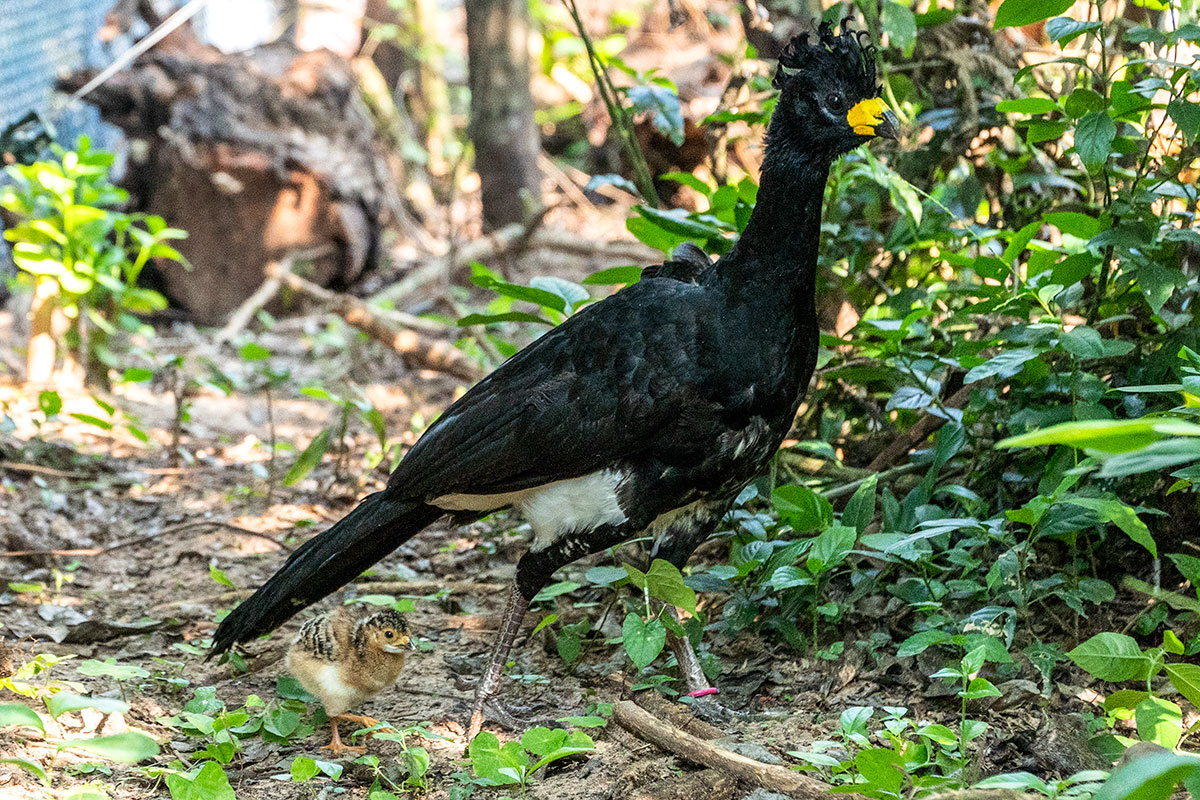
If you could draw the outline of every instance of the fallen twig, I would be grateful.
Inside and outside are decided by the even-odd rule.
[[[623,728],[634,735],[690,762],[723,771],[771,791],[780,792],[795,798],[825,798],[831,787],[823,782],[784,767],[763,763],[723,749],[661,721],[631,701],[622,699],[613,705],[613,719]],[[865,800],[861,794],[845,794],[840,796],[856,800]]]
[[[397,329],[359,298],[325,289],[290,272],[280,271],[279,277],[288,287],[327,305],[348,324],[366,333],[374,339],[390,347],[414,367],[431,369],[447,373],[466,380],[475,381],[483,377],[483,372],[448,341],[428,338],[412,328]]]

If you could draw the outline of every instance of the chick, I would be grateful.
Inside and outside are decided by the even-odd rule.
[[[320,699],[331,722],[332,740],[321,749],[331,749],[336,756],[344,751],[364,752],[366,748],[343,745],[340,739],[338,721],[344,719],[368,726],[379,724],[376,719],[344,713],[377,694],[396,680],[404,666],[406,648],[414,648],[407,624],[401,614],[388,608],[362,617],[347,607],[343,607],[305,622],[287,654],[287,668],[308,692]]]

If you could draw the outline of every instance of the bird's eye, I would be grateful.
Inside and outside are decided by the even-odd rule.
[[[389,630],[385,632],[385,637],[389,639],[394,638],[394,632],[390,630]]]
[[[841,111],[844,107],[844,99],[842,95],[838,93],[833,93],[827,97],[827,107],[833,111]]]

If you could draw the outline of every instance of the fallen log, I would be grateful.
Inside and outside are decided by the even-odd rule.
[[[806,800],[826,797],[831,787],[823,782],[798,772],[779,766],[766,764],[726,750],[663,722],[631,701],[622,699],[613,705],[613,719],[621,727],[637,737],[694,764],[722,771],[767,790],[782,793],[799,800]],[[851,800],[866,800],[862,795],[849,793],[840,795]]]
[[[275,264],[268,269],[268,280],[277,279],[293,290],[320,302],[343,319],[346,323],[362,331],[397,352],[410,366],[443,372],[473,382],[483,377],[484,372],[448,341],[431,337],[411,328],[396,328],[363,300],[347,294],[329,291]]]

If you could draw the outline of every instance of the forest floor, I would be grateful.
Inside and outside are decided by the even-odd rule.
[[[35,679],[94,696],[124,698],[132,708],[124,715],[82,710],[51,719],[42,702],[0,690],[0,702],[22,701],[38,711],[47,729],[0,728],[0,757],[31,761],[51,772],[52,791],[19,765],[0,762],[0,797],[59,797],[70,788],[97,782],[119,798],[168,797],[166,786],[143,769],[102,762],[61,743],[136,727],[158,739],[163,751],[151,764],[164,767],[204,749],[205,741],[169,723],[201,687],[212,687],[229,710],[241,708],[253,694],[275,708],[284,649],[308,611],[246,649],[247,671],[203,659],[203,650],[221,614],[265,580],[311,531],[322,530],[386,481],[386,462],[365,475],[362,462],[374,436],[360,420],[351,423],[343,455],[333,453],[291,488],[264,479],[270,449],[267,398],[261,393],[220,394],[202,389],[193,399],[179,440],[191,463],[175,462],[169,455],[176,408],[170,395],[138,383],[117,389],[113,404],[136,417],[151,442],[141,443],[119,422],[106,431],[85,418],[106,415],[88,393],[62,391],[62,412],[46,420],[36,390],[0,381],[0,407],[15,426],[10,441],[23,443],[22,463],[0,462],[0,682],[41,653],[66,658]],[[388,778],[407,746],[429,750],[428,797],[447,798],[466,766],[462,734],[476,677],[487,656],[514,565],[528,538],[518,519],[497,515],[467,528],[431,527],[317,610],[356,596],[385,594],[414,601],[411,623],[420,644],[397,684],[367,704],[364,712],[400,728],[420,724],[435,737],[367,742]],[[829,661],[747,633],[731,639],[710,630],[702,647],[720,657],[719,703],[731,713],[691,729],[753,759],[791,766],[813,740],[838,739],[839,715],[853,706],[904,707],[910,720],[957,726],[959,710],[953,687],[926,678],[944,664],[917,658],[899,659],[858,645],[871,631],[849,625],[826,636],[846,642],[843,656]],[[638,678],[620,645],[620,617],[614,592],[594,587],[540,602],[526,620],[505,686],[506,699],[529,725],[546,725],[628,697],[681,725],[655,690],[631,691]],[[272,352],[272,369],[289,371],[294,385],[331,384],[331,371],[354,382],[386,420],[393,439],[406,443],[463,389],[461,383],[438,373],[406,370],[392,352],[355,334],[331,333],[326,316],[286,318],[255,340]],[[1099,695],[1059,682],[1046,695],[1031,681],[1016,679],[1001,686],[1003,697],[970,710],[991,728],[972,748],[977,776],[1024,769],[1048,777],[1102,766],[1087,748],[1085,722]],[[596,740],[596,752],[560,761],[534,776],[524,796],[536,798],[681,798],[742,799],[756,787],[664,753],[611,722],[585,731]],[[303,723],[286,737],[248,737],[225,771],[241,800],[307,798],[338,793],[365,798],[376,773],[347,756],[342,778],[291,782],[288,769],[296,757],[327,758],[328,725],[311,726],[314,703]],[[337,414],[328,402],[288,392],[271,406],[275,439],[303,448]],[[585,639],[581,656],[569,665],[558,656],[550,630],[526,636],[551,611],[564,623],[587,618],[601,635]],[[207,346],[212,333],[177,323],[159,332],[158,352],[193,352]],[[82,673],[81,664],[110,659],[148,674],[121,681]],[[559,576],[587,586],[581,574],[605,555],[575,563]],[[0,341],[16,341],[13,317],[0,314]],[[724,559],[721,539],[699,552],[697,561]],[[515,795],[519,788],[476,789],[476,797]],[[504,742],[519,735],[491,725]],[[236,371],[238,358],[229,352],[224,365]],[[277,477],[295,457],[284,453]]]

